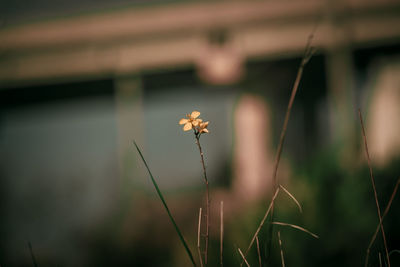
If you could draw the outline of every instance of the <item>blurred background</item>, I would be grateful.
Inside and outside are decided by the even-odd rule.
[[[269,232],[265,229],[260,234],[261,253],[264,266],[281,265],[277,235],[280,230],[286,266],[363,266],[366,250],[378,223],[377,211],[365,156],[357,110],[363,113],[381,210],[386,207],[400,173],[400,2],[395,0],[306,0],[199,1],[195,0],[96,0],[64,0],[0,1],[0,266],[33,266],[28,243],[32,244],[38,266],[190,266],[190,262],[159,200],[132,142],[138,143],[169,205],[191,248],[195,252],[198,209],[204,202],[204,187],[200,159],[193,134],[183,131],[178,121],[193,110],[200,110],[202,119],[210,121],[209,134],[201,137],[211,188],[211,225],[210,266],[217,266],[219,259],[219,202],[224,201],[225,226],[224,259],[226,266],[238,266],[241,261],[236,248],[246,249],[266,209],[272,196],[272,168],[289,97],[309,35],[314,32],[313,45],[317,50],[305,68],[293,108],[277,178],[302,204],[303,214],[284,193],[277,198],[275,220],[299,225],[319,235],[317,240],[303,232],[281,226],[274,227],[271,251],[268,247]],[[384,223],[392,266],[400,265],[400,200],[397,194]],[[370,253],[370,266],[379,266],[379,256],[384,261],[384,247],[380,233]],[[256,250],[248,255],[251,266],[258,266]]]

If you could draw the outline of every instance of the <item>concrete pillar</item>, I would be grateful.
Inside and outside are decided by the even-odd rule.
[[[357,108],[355,106],[356,103],[354,95],[354,73],[351,52],[352,51],[347,47],[328,51],[326,62],[327,66],[329,111],[330,127],[330,141],[337,146],[344,157],[353,155],[348,153],[354,151],[355,145],[355,128],[357,121],[355,116]]]
[[[143,93],[141,80],[139,76],[130,76],[128,77],[118,77],[115,81],[115,100],[117,128],[118,165],[119,167],[119,178],[121,189],[123,194],[129,194],[130,189],[133,184],[138,182],[140,176],[142,177],[144,168],[135,147],[133,144],[134,139],[140,147],[144,150],[143,123]]]
[[[350,164],[356,158],[357,138],[358,121],[356,116],[357,106],[357,102],[355,98],[355,75],[353,58],[352,53],[352,25],[336,15],[340,12],[341,6],[340,0],[339,2],[328,0],[328,8],[329,12],[327,17],[330,25],[330,40],[326,56],[326,63],[328,95],[327,96],[329,112],[330,132],[329,141],[337,147],[340,158],[344,164]]]

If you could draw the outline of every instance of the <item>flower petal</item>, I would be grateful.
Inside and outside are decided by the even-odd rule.
[[[188,122],[188,119],[186,119],[182,118],[179,122],[180,125],[185,124]]]
[[[201,123],[200,127],[201,126],[203,128],[207,127],[209,123],[209,121]]]
[[[208,129],[204,128],[205,129],[201,129],[202,132],[209,133]]]
[[[193,111],[191,114],[191,118],[195,119],[196,118],[200,115],[200,112],[198,111]]]
[[[184,131],[187,131],[192,129],[192,123],[189,122],[185,124],[183,128]]]
[[[201,119],[196,119],[192,121],[193,126],[197,126],[201,123]]]

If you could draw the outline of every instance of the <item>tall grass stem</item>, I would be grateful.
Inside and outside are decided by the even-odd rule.
[[[308,37],[306,45],[302,59],[299,66],[294,84],[292,90],[289,102],[287,108],[283,125],[281,132],[278,146],[273,169],[272,179],[274,190],[278,187],[277,178],[277,173],[283,147],[285,139],[287,128],[291,112],[294,101],[303,73],[304,67],[308,62],[315,52],[315,50],[311,44],[316,30],[316,26],[312,31]],[[268,256],[270,253],[272,242],[273,225],[271,224],[269,228],[269,233],[268,252],[269,250]],[[274,204],[271,210],[271,222],[274,218]]]
[[[367,159],[369,170],[372,185],[374,193],[375,202],[376,204],[379,221],[379,223],[381,230],[385,249],[386,257],[388,263],[388,267],[390,267],[390,260],[387,245],[386,237],[383,225],[382,220],[381,212],[376,189],[374,176],[373,175],[372,166],[368,149],[367,141],[364,124],[360,109],[358,109],[358,112],[362,130],[363,140],[364,140],[365,152]]]
[[[382,216],[382,223],[390,208],[394,198],[397,192],[398,188],[400,184],[400,179],[399,177],[395,186],[388,203],[386,207]],[[368,265],[369,256],[371,248],[374,242],[375,241],[380,228],[380,224],[379,222],[376,228],[376,229],[367,249],[365,264],[365,267],[369,266]],[[389,252],[389,256],[390,258],[390,254]]]

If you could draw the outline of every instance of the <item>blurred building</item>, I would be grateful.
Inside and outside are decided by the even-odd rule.
[[[359,156],[356,141],[359,137],[357,115],[358,106],[371,118],[371,140],[380,164],[399,154],[399,104],[400,20],[400,2],[395,0],[367,0],[336,1],[332,0],[282,1],[160,1],[59,1],[37,0],[24,5],[11,1],[0,3],[0,139],[1,211],[3,220],[1,228],[5,242],[1,249],[6,256],[18,250],[17,255],[25,255],[21,242],[32,239],[41,255],[62,253],[48,250],[55,240],[68,240],[73,232],[79,236],[93,227],[95,221],[106,220],[119,204],[130,201],[131,188],[142,187],[151,190],[140,161],[131,144],[133,139],[142,147],[162,187],[169,191],[200,187],[198,157],[191,136],[182,132],[177,122],[186,113],[198,108],[210,123],[210,135],[203,138],[209,170],[217,185],[239,191],[244,188],[247,195],[261,196],[270,184],[263,179],[270,172],[276,144],[290,92],[309,34],[314,33],[312,43],[317,52],[306,68],[290,124],[294,132],[288,134],[288,152],[300,162],[315,149],[336,144],[346,166]],[[82,252],[70,264],[84,265],[85,257]],[[286,178],[290,170],[284,169],[281,174]],[[385,106],[390,114],[390,119],[386,119]],[[10,263],[19,257],[8,256]],[[248,146],[246,139],[255,141]]]

